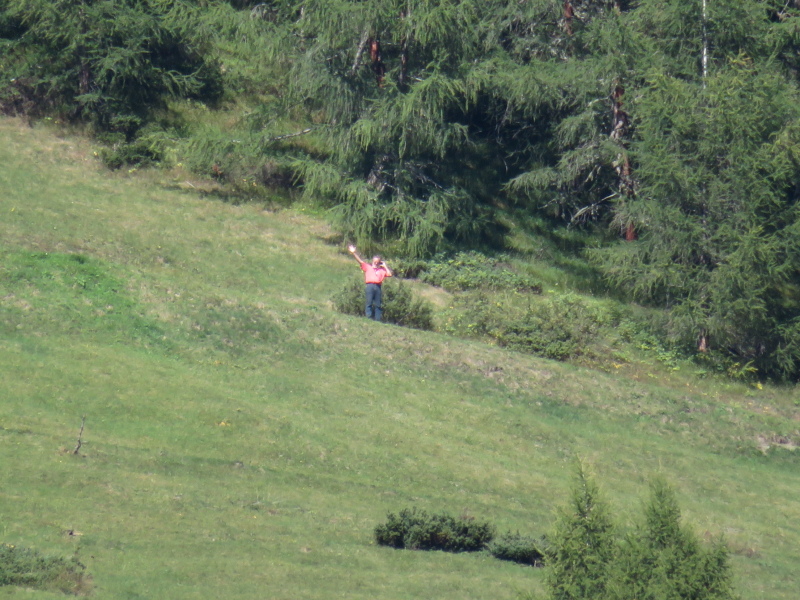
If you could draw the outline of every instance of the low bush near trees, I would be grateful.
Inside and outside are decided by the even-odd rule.
[[[528,276],[518,273],[501,262],[474,251],[472,252],[461,252],[448,259],[439,259],[428,262],[424,269],[418,269],[420,281],[441,287],[451,292],[475,289],[527,291],[539,293],[541,289],[539,282]]]
[[[609,310],[591,305],[575,295],[561,295],[542,298],[523,307],[508,300],[498,300],[479,293],[462,296],[458,301],[458,309],[443,327],[447,332],[464,336],[488,336],[502,346],[551,359],[565,360],[585,354],[592,345],[619,322],[620,316]]]
[[[466,552],[483,550],[494,537],[494,528],[490,524],[467,517],[453,517],[446,513],[430,514],[422,510],[414,508],[401,510],[399,514],[389,513],[385,524],[379,525],[375,528],[375,539],[378,544],[401,549],[428,550],[439,550],[453,552]]]
[[[34,550],[23,548],[10,544],[0,544],[0,586],[21,586],[49,591],[73,594],[83,594],[89,592],[89,580],[85,572],[85,566],[75,559],[45,556]]]
[[[488,552],[497,559],[504,560],[534,566],[543,566],[546,547],[546,542],[542,539],[540,539],[515,533],[508,532],[494,539],[487,547]]]
[[[383,321],[402,326],[425,330],[433,330],[433,309],[429,302],[423,299],[414,297],[408,284],[392,279],[387,279],[383,284]],[[358,276],[348,281],[345,285],[333,298],[333,303],[336,310],[342,313],[352,315],[365,315],[365,285],[362,277]]]

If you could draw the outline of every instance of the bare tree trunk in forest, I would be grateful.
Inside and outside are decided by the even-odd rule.
[[[408,60],[408,54],[410,42],[410,33],[402,38],[400,58],[401,66],[400,73],[398,77],[398,84],[402,91],[405,86],[407,76]],[[400,16],[401,19],[405,19],[410,16],[410,12],[401,11]]]
[[[709,50],[708,46],[707,23],[707,0],[702,0],[702,56],[701,60],[702,66],[702,76],[703,86],[705,89],[708,70],[708,58]]]
[[[387,188],[386,174],[385,169],[391,158],[388,154],[383,154],[375,161],[371,170],[366,179],[367,184],[374,188],[379,192],[383,192]]]
[[[368,29],[365,29],[362,35],[355,57],[350,73],[351,76],[354,76],[361,65],[361,59],[365,48],[369,39],[369,33]]]
[[[405,86],[407,75],[408,58],[409,38],[405,37],[402,42],[401,53],[400,58],[401,64],[401,68],[400,73],[398,78],[398,82],[401,87]]]
[[[574,9],[571,0],[565,0],[564,5],[564,12],[565,30],[568,36],[573,36],[572,23],[574,16]]]
[[[699,338],[698,347],[698,351],[704,353],[708,352],[709,347],[707,334],[704,331]]]
[[[91,73],[88,64],[82,62],[81,65],[79,75],[79,90],[80,94],[86,94],[90,91],[91,83]]]
[[[611,94],[612,106],[612,129],[610,137],[621,146],[625,146],[629,128],[629,116],[623,108],[624,87],[618,83]],[[631,199],[635,197],[635,183],[633,179],[629,155],[621,153],[615,166],[620,182],[620,189],[625,199]],[[632,222],[625,226],[624,236],[626,241],[633,241],[639,238]]]
[[[91,85],[91,71],[87,62],[81,61],[79,76],[79,90],[80,94],[85,94],[89,93]],[[79,18],[81,23],[80,30],[81,34],[85,36],[89,29],[87,24],[83,7],[79,8]],[[86,55],[81,43],[78,50],[78,55],[82,57]]]

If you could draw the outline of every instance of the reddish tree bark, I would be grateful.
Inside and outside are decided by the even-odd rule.
[[[704,333],[699,340],[698,347],[698,351],[701,352],[706,353],[708,350],[708,341],[707,337]]]
[[[386,69],[381,56],[381,47],[380,42],[377,38],[373,38],[370,42],[370,55],[372,62],[372,69],[375,74],[378,85],[382,87]]]
[[[574,16],[574,8],[570,0],[565,0],[564,5],[564,12],[565,30],[568,36],[573,36],[572,23]]]

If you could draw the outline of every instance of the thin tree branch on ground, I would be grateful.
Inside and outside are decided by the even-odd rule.
[[[72,453],[73,455],[77,455],[82,445],[82,435],[84,430],[86,417],[84,414],[82,421],[76,446]]]

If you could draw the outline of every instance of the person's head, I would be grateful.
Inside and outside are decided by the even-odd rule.
[[[378,266],[381,264],[382,260],[380,256],[378,255],[374,255],[372,259],[372,265],[374,266]]]

